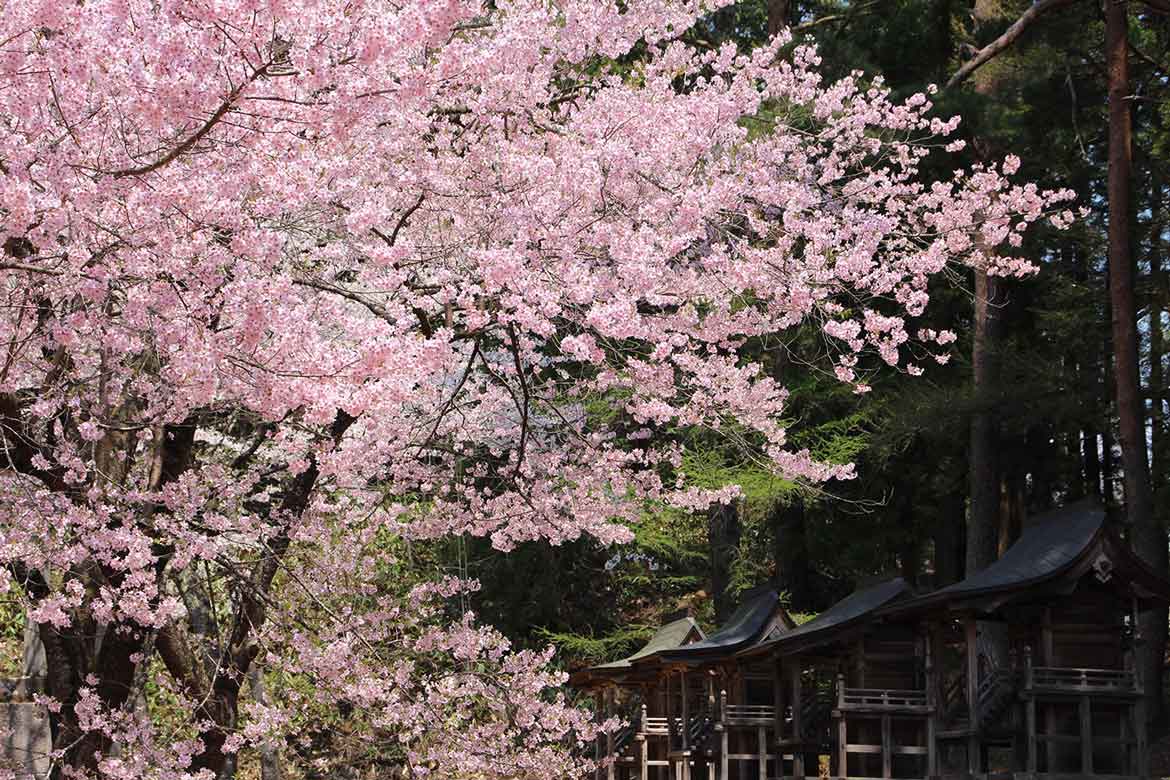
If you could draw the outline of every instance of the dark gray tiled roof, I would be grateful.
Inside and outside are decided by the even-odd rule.
[[[761,644],[759,648],[783,648],[790,645],[814,646],[822,641],[829,641],[836,631],[854,623],[881,607],[910,592],[908,584],[900,577],[881,582],[872,586],[855,591],[820,614],[815,618],[788,631],[772,641]]]
[[[761,588],[746,592],[743,600],[724,626],[703,640],[660,654],[666,659],[680,659],[717,651],[732,651],[760,638],[761,633],[766,629],[778,605],[778,594],[772,588]]]
[[[1056,575],[1080,557],[1096,538],[1105,523],[1105,513],[1101,507],[1083,502],[1041,515],[1024,528],[1019,540],[1006,551],[1003,556],[986,568],[959,582],[929,594],[926,598],[950,599],[1024,585]]]
[[[702,637],[702,631],[691,617],[685,617],[663,625],[645,645],[633,654],[618,660],[592,667],[591,670],[608,670],[628,668],[638,659],[666,650],[678,648],[694,630]]]

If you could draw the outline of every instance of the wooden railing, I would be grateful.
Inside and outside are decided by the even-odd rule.
[[[724,704],[722,721],[728,725],[768,725],[774,722],[776,713],[774,705],[752,705]]]
[[[642,721],[640,732],[646,734],[665,735],[669,733],[669,723],[667,717],[645,717]]]
[[[1041,689],[1074,693],[1120,692],[1127,693],[1137,693],[1137,681],[1135,673],[1131,670],[1119,670],[1080,668],[1042,667],[1030,667],[1026,676],[1026,687],[1030,689]]]
[[[854,688],[842,687],[839,690],[838,707],[842,709],[861,708],[872,709],[876,708],[882,709],[924,708],[929,704],[926,690],[880,689]]]

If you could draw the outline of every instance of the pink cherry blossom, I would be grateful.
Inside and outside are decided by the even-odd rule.
[[[475,602],[469,585],[445,581],[415,594],[378,592],[386,538],[404,543],[472,533],[505,550],[532,539],[622,541],[648,501],[698,509],[737,496],[736,485],[701,491],[686,481],[682,446],[657,433],[681,427],[731,433],[744,454],[788,479],[851,479],[853,467],[821,463],[787,444],[784,382],[740,356],[740,345],[812,324],[832,347],[825,367],[860,394],[877,361],[921,373],[913,348],[943,348],[955,335],[918,329],[934,278],[968,265],[1011,276],[1036,271],[1012,250],[1036,220],[1068,225],[1067,194],[1013,181],[1017,158],[926,182],[922,160],[955,149],[956,118],[936,118],[927,93],[897,103],[879,80],[821,81],[811,46],[781,57],[785,36],[748,54],[690,49],[678,35],[723,0],[495,0],[264,0],[33,0],[7,4],[0,20],[0,187],[3,473],[0,483],[0,557],[43,631],[76,643],[98,625],[123,664],[64,670],[75,683],[52,693],[63,723],[60,759],[88,777],[208,777],[233,753],[291,733],[296,700],[247,705],[242,682],[256,663],[311,680],[318,702],[357,704],[367,741],[394,740],[418,777],[456,765],[472,776],[574,777],[589,768],[578,749],[598,728],[565,698],[549,652],[518,650],[463,608],[452,622],[437,605]],[[171,740],[126,700],[131,685],[161,668],[157,682],[190,709],[189,735]],[[203,576],[219,582],[220,633],[196,631],[182,583]],[[630,74],[605,65],[642,41],[647,53]],[[633,437],[610,418],[634,421]]]

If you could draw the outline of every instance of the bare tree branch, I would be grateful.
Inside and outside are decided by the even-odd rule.
[[[1013,44],[1039,17],[1052,10],[1078,2],[1078,0],[1037,0],[997,39],[981,49],[953,75],[946,85],[948,89],[960,83],[981,67]]]

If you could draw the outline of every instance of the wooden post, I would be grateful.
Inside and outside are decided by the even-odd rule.
[[[1056,662],[1052,622],[1051,607],[1046,607],[1042,610],[1041,637],[1041,666],[1051,667],[1056,666]],[[1051,703],[1037,703],[1045,721],[1045,733],[1052,736],[1056,731],[1056,711]],[[1045,740],[1045,748],[1048,771],[1052,773],[1056,758],[1056,744],[1051,740]]]
[[[674,724],[672,686],[672,671],[666,670],[665,697],[665,713],[667,729],[666,742],[666,750],[668,754],[673,750],[674,734]]]
[[[892,734],[891,719],[888,714],[883,714],[881,718],[881,740],[882,778],[892,778]]]
[[[726,725],[724,721],[726,709],[727,692],[725,687],[720,690],[720,721],[716,727],[721,733],[721,746],[720,771],[719,780],[729,780],[729,760],[728,756],[729,748],[729,740]]]
[[[1091,708],[1090,699],[1087,695],[1080,698],[1079,706],[1082,774],[1093,775],[1093,741],[1091,719]]]
[[[682,736],[682,747],[683,751],[689,750],[689,714],[688,677],[685,669],[680,672],[681,687]]]
[[[769,755],[766,734],[766,727],[762,725],[758,727],[758,736],[759,780],[767,780],[767,763]]]
[[[1132,710],[1136,755],[1134,761],[1136,768],[1138,777],[1150,777],[1147,715],[1146,711],[1145,682],[1141,661],[1140,648],[1143,640],[1138,619],[1138,611],[1139,605],[1136,597],[1133,597],[1133,648],[1131,659],[1136,697]]]
[[[793,773],[795,778],[805,778],[805,773],[803,747],[802,701],[802,691],[801,666],[800,662],[793,662],[790,672],[792,691],[793,727]]]
[[[934,658],[935,632],[932,624],[925,624],[924,629],[924,640],[926,701],[928,710],[925,727],[925,734],[927,753],[927,760],[926,773],[928,778],[934,778],[938,775],[936,737],[935,733],[939,707]]]
[[[641,707],[641,721],[639,727],[639,733],[636,739],[640,742],[640,780],[649,780],[648,775],[648,739],[645,733],[648,712],[644,697]]]
[[[1026,707],[1027,771],[1031,776],[1037,772],[1037,745],[1036,700],[1033,691],[1033,666],[1032,649],[1030,645],[1025,647],[1025,692],[1028,697]]]
[[[1148,738],[1148,727],[1146,711],[1146,701],[1144,693],[1145,684],[1138,645],[1143,641],[1138,628],[1139,624],[1134,620],[1134,636],[1133,669],[1136,698],[1133,708],[1134,727],[1137,773],[1139,777],[1150,777]],[[1135,598],[1135,611],[1137,606]]]
[[[976,730],[978,719],[978,661],[977,638],[977,624],[973,616],[969,616],[964,619],[966,646],[966,691],[968,706],[968,722],[970,730],[967,752],[968,767],[971,774],[978,774],[980,770],[980,745]]]
[[[595,739],[595,767],[594,774],[595,780],[601,780],[602,737],[599,733]],[[595,697],[598,697],[598,704],[600,705],[597,711],[597,716],[599,722],[604,720],[603,710],[604,706],[604,699],[602,695],[602,689],[598,688],[593,690]]]
[[[840,778],[846,778],[848,774],[847,759],[848,755],[847,744],[848,728],[846,715],[843,709],[846,679],[844,674],[839,672],[837,676],[837,701],[838,705],[837,726],[837,773]]]
[[[773,741],[775,749],[775,760],[776,774],[778,778],[783,777],[783,750],[782,743],[784,736],[784,705],[783,670],[781,658],[778,654],[774,660],[772,669],[774,717],[773,722]]]
[[[606,772],[608,780],[616,780],[616,762],[614,736],[613,730],[609,730],[606,734],[606,751],[610,761]],[[608,686],[605,690],[606,712],[607,718],[612,717],[615,710],[615,686]]]

